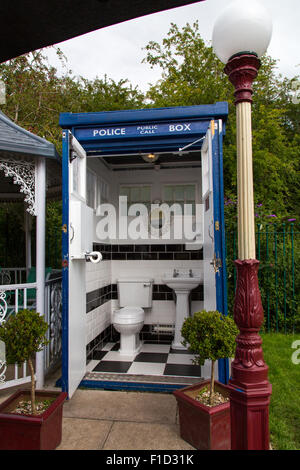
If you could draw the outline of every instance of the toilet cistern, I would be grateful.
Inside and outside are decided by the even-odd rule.
[[[143,309],[151,307],[152,301],[153,279],[145,278],[123,278],[117,280],[119,305],[121,308],[114,313],[113,318],[113,326],[120,334],[120,347],[119,352],[121,356],[128,356],[133,357],[141,350],[141,344],[139,335],[144,323],[145,313]]]

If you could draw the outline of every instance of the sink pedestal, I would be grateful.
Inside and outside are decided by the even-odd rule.
[[[177,298],[176,301],[175,333],[174,338],[172,345],[172,349],[186,350],[187,348],[182,345],[183,337],[182,339],[181,331],[184,320],[190,316],[189,307],[189,294],[191,290],[195,288],[200,284],[202,280],[199,275],[195,276],[189,276],[185,273],[178,273],[176,277],[166,274],[163,278],[163,282],[170,288],[174,290]]]
[[[172,349],[186,350],[187,348],[182,345],[183,338],[181,334],[181,329],[184,321],[189,315],[189,295],[190,289],[184,290],[176,290],[175,288],[175,293],[177,298],[176,303],[176,311],[175,328],[175,332],[174,339],[172,343]]]

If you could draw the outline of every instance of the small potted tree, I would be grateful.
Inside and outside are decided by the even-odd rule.
[[[230,413],[229,390],[227,386],[215,380],[215,363],[220,358],[233,357],[236,345],[235,340],[238,330],[233,320],[217,311],[208,312],[203,310],[186,319],[183,324],[181,334],[184,339],[183,343],[195,356],[194,363],[201,365],[207,360],[211,360],[211,378],[191,386],[176,390],[174,394],[178,403],[180,431],[181,437],[198,449],[205,450],[227,450],[231,449],[230,428]]]
[[[62,433],[62,407],[67,394],[61,392],[36,390],[35,384],[34,361],[35,354],[43,348],[48,342],[46,335],[48,325],[38,313],[32,310],[22,310],[14,315],[10,316],[6,323],[0,326],[0,338],[5,344],[7,364],[21,364],[27,362],[30,370],[31,378],[31,389],[18,391],[0,405],[0,450],[49,450],[54,449],[60,444]]]

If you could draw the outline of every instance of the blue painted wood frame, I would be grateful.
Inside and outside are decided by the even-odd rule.
[[[139,123],[151,121],[155,121],[166,122],[172,119],[189,120],[194,119],[199,120],[204,119],[208,120],[215,119],[221,119],[226,120],[228,113],[228,102],[218,102],[211,105],[184,106],[160,108],[152,108],[136,110],[109,111],[105,112],[79,113],[60,113],[59,123],[61,127],[71,129],[77,127],[87,127],[99,125],[116,125],[122,123]]]
[[[216,274],[216,307],[222,314],[227,315],[227,293],[226,270],[226,255],[225,232],[224,207],[223,167],[223,138],[225,131],[225,125],[219,120],[214,122],[214,131],[212,141],[212,152],[213,184],[214,216],[214,232],[215,254],[221,261],[221,266]],[[228,383],[229,377],[229,362],[228,358],[218,360],[218,373],[219,381],[223,383]]]
[[[68,359],[69,344],[68,335],[69,329],[68,325],[69,321],[69,259],[69,164],[70,142],[70,133],[67,129],[62,132],[62,376],[61,387],[63,392],[68,392],[68,371],[69,357]]]

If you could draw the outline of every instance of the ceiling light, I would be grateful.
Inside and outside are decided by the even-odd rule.
[[[147,154],[142,154],[142,158],[148,163],[153,163],[157,160],[159,156],[155,154],[151,153]]]

